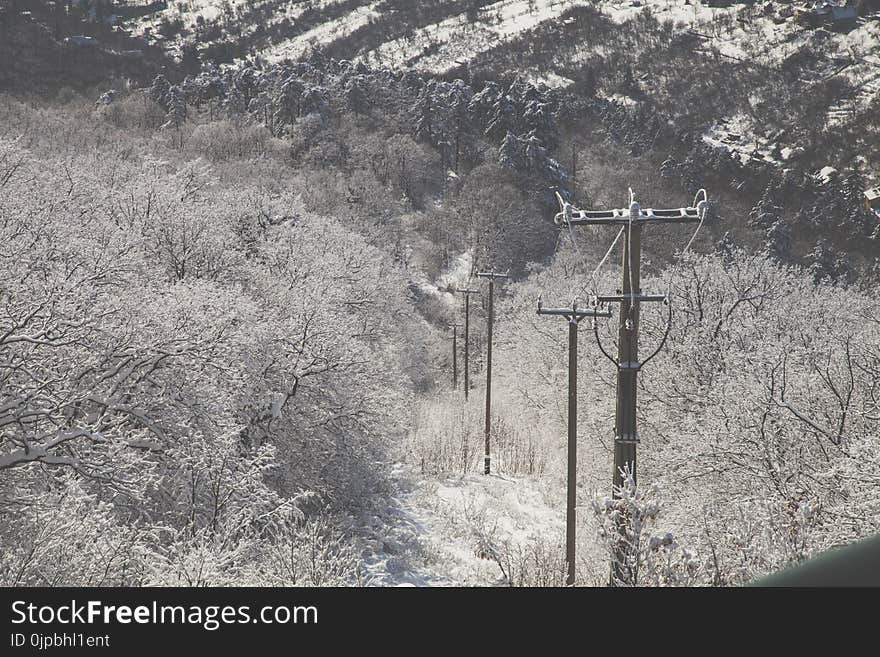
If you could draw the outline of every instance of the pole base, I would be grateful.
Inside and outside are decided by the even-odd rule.
[[[490,457],[486,456],[484,460],[484,474],[489,476],[490,472]]]

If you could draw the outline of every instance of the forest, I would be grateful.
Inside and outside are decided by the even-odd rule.
[[[863,166],[841,167],[840,175],[818,185],[812,171],[878,130],[876,120],[834,131],[803,123],[804,159],[785,171],[751,166],[699,139],[729,86],[756,80],[793,90],[785,66],[772,73],[737,67],[735,74],[707,82],[693,108],[664,101],[689,74],[711,79],[731,71],[709,56],[702,72],[677,65],[676,33],[645,11],[616,29],[591,5],[564,14],[601,45],[651,33],[648,50],[630,63],[617,57],[569,64],[576,86],[558,89],[511,71],[499,50],[486,51],[466,76],[440,75],[347,59],[357,35],[291,61],[143,61],[134,76],[85,77],[47,92],[8,83],[0,92],[0,583],[6,586],[276,585],[290,586],[418,584],[536,586],[563,585],[567,346],[563,327],[535,315],[537,299],[561,305],[620,289],[625,259],[611,229],[557,226],[558,197],[587,210],[628,206],[630,187],[644,207],[684,207],[704,188],[710,204],[700,227],[646,226],[641,284],[646,293],[667,294],[670,306],[642,308],[641,340],[648,354],[660,344],[671,308],[670,335],[639,377],[639,477],[611,495],[616,373],[595,342],[615,346],[617,317],[580,328],[577,585],[607,584],[610,545],[625,518],[626,558],[637,586],[734,586],[877,532],[880,515],[880,306],[880,224],[862,199],[869,182]],[[476,271],[510,271],[511,281],[496,286],[492,406],[493,476],[482,475],[487,295]],[[452,386],[452,329],[463,321],[460,287],[479,287],[470,304],[469,396]],[[768,123],[808,99],[794,92],[748,110]],[[623,102],[613,94],[627,89],[639,102]]]

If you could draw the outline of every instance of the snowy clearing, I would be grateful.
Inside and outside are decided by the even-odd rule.
[[[347,36],[368,23],[371,19],[379,17],[377,10],[378,1],[365,6],[359,7],[342,17],[319,25],[296,37],[276,45],[264,53],[267,60],[272,62],[287,58],[295,59],[305,53],[312,45],[320,43],[328,43]]]
[[[456,15],[418,31],[410,37],[403,37],[388,42],[361,57],[365,61],[378,61],[391,66],[416,66],[420,69],[441,74],[461,63],[497,45],[499,41],[509,39],[561,14],[577,3],[560,2],[533,3],[526,0],[502,0],[480,9],[477,23],[470,23],[465,13]]]
[[[560,500],[555,506],[545,498],[536,482],[507,476],[471,474],[429,481],[406,466],[397,464],[394,471],[400,494],[394,497],[386,510],[385,519],[375,517],[375,532],[368,529],[363,554],[372,586],[394,586],[507,585],[501,569],[490,553],[492,544],[515,552],[536,542],[560,539],[564,533],[564,511]]]

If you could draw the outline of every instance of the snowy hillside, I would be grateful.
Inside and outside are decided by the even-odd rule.
[[[836,22],[788,3],[609,0],[185,0],[129,4],[125,21],[104,14],[105,4],[24,0],[0,4],[0,275],[0,584],[12,586],[739,586],[880,530],[880,2],[865,0]]]
[[[561,88],[572,84],[579,68],[610,53],[607,36],[587,37],[603,21],[608,21],[607,32],[636,23],[650,11],[653,20],[666,25],[679,37],[688,37],[694,57],[716,57],[732,66],[748,61],[751,66],[782,67],[807,58],[799,83],[808,87],[838,81],[842,90],[823,112],[830,125],[852,124],[878,97],[880,90],[880,19],[868,13],[850,30],[810,29],[797,20],[789,3],[732,3],[725,8],[678,0],[639,3],[623,0],[596,3],[574,0],[501,0],[496,2],[448,0],[428,5],[358,0],[260,0],[252,3],[233,0],[184,0],[170,3],[168,9],[131,22],[130,29],[180,57],[186,43],[193,44],[205,60],[228,62],[257,58],[270,62],[300,59],[317,47],[335,57],[402,69],[414,69],[437,74],[503,67],[509,73],[515,70],[530,79]],[[735,113],[715,117],[715,122],[734,119],[748,142],[766,140],[760,125],[750,125]],[[758,158],[784,167],[784,158],[769,151]],[[648,45],[635,42],[626,46],[635,58]],[[497,61],[499,53],[525,52],[527,56]],[[799,145],[782,139],[776,148],[792,151]],[[657,82],[644,76],[640,83],[647,91]],[[584,10],[597,10],[600,23]],[[738,157],[751,158],[755,152],[742,152]],[[609,94],[628,103],[627,96]],[[710,132],[706,143],[715,143]]]

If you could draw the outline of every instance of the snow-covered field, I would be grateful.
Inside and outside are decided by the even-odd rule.
[[[287,58],[296,59],[306,52],[312,45],[330,42],[347,36],[380,15],[376,9],[378,1],[368,5],[359,7],[338,19],[321,24],[294,38],[282,42],[271,47],[264,55],[268,61],[276,61]]]
[[[555,19],[566,10],[580,3],[557,1],[537,2],[526,0],[502,0],[479,10],[477,22],[471,23],[464,12],[417,31],[414,35],[393,40],[368,53],[361,55],[362,59],[377,61],[393,66],[413,66],[426,71],[442,73],[497,45],[498,43],[532,29],[544,21]]]
[[[419,271],[413,281],[413,285],[417,287],[422,294],[438,298],[445,304],[451,308],[456,302],[455,296],[451,290],[457,287],[465,287],[471,278],[473,267],[473,253],[469,251],[461,254],[454,259],[449,269],[441,274],[436,281],[431,281]]]
[[[549,500],[538,482],[524,478],[473,474],[437,479],[424,479],[410,467],[397,465],[394,472],[400,492],[393,497],[382,515],[375,517],[362,538],[364,559],[371,585],[398,586],[505,585],[504,575],[492,553],[493,548],[516,554],[519,550],[543,541],[556,545],[564,536],[564,499]]]
[[[671,21],[676,30],[689,30],[703,38],[704,47],[715,47],[723,57],[777,64],[800,49],[814,47],[820,42],[830,58],[850,62],[838,73],[859,91],[851,98],[844,98],[829,114],[829,123],[841,121],[871,101],[880,86],[880,57],[876,54],[880,36],[880,21],[863,20],[850,32],[806,29],[780,12],[780,3],[768,15],[748,3],[736,3],[729,7],[712,7],[684,0],[659,0],[652,2],[633,2],[629,0],[607,0],[598,8],[616,24],[623,24],[648,8],[660,22]],[[558,20],[569,9],[592,4],[583,0],[499,0],[480,9],[472,23],[466,13],[457,13],[365,52],[352,53],[349,58],[398,67],[409,67],[441,74],[468,62],[500,43],[516,38],[525,38],[543,23]],[[191,35],[200,23],[222,25],[224,14],[229,18],[225,28],[231,36],[253,34],[259,27],[253,24],[238,24],[234,30],[228,27],[250,12],[265,8],[271,12],[262,29],[288,20],[292,26],[309,10],[328,10],[332,19],[312,26],[298,34],[268,43],[259,54],[269,61],[303,56],[313,44],[334,42],[371,23],[394,22],[394,13],[383,14],[383,3],[366,1],[342,8],[342,0],[183,0],[170,4],[169,9],[132,21],[130,27],[137,36],[149,31],[155,39],[162,20],[180,20],[186,33]],[[551,71],[522,72],[551,86],[566,86],[571,80]],[[574,60],[602,52],[600,47],[577,43]],[[162,40],[170,50],[177,52],[185,35]],[[574,44],[560,44],[560,48],[575,48]]]

